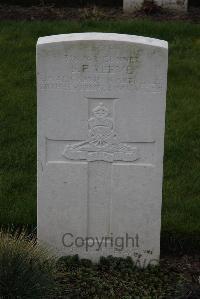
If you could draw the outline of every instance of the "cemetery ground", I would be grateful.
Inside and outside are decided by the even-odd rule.
[[[199,97],[200,63],[199,55],[200,51],[200,25],[179,21],[168,21],[156,22],[149,20],[119,21],[98,21],[91,20],[78,22],[56,21],[38,21],[30,22],[0,21],[0,61],[1,65],[0,86],[0,108],[1,128],[0,132],[1,148],[0,170],[1,176],[0,226],[11,224],[16,227],[26,225],[31,229],[36,226],[36,101],[35,46],[38,37],[55,34],[92,31],[111,32],[140,35],[163,39],[169,41],[169,66],[166,123],[163,192],[162,225],[162,232],[163,244],[161,248],[162,253],[166,244],[169,250],[184,253],[184,251],[199,254],[200,225],[199,217],[200,213],[200,156],[199,152],[200,142],[200,127],[199,123],[200,105]],[[189,274],[195,286],[191,292],[192,284],[188,287],[184,284],[180,284],[182,293],[185,297],[178,295],[172,298],[199,298],[197,287],[199,279],[199,263],[187,257],[180,259],[170,257],[161,264],[161,270],[149,270],[160,272],[150,276],[151,282],[147,272],[136,274],[135,270],[129,270],[129,262],[118,260],[103,260],[98,269],[87,261],[80,262],[76,258],[66,261],[64,276],[61,280],[70,288],[64,290],[70,297],[65,298],[89,298],[86,291],[88,285],[93,286],[89,289],[91,299],[93,295],[100,296],[98,292],[105,291],[105,298],[135,298],[130,295],[135,289],[135,296],[139,293],[154,299],[167,287],[173,285],[172,281],[176,282],[175,290],[180,278],[175,278],[176,273],[184,273],[185,277]],[[140,291],[153,288],[145,294]],[[71,293],[69,289],[82,293]],[[143,281],[143,285],[138,285],[138,281]],[[137,294],[136,286],[140,288]]]
[[[131,20],[131,19],[148,17],[155,20],[189,20],[195,22],[199,22],[200,18],[200,9],[199,5],[195,7],[189,6],[188,12],[181,12],[165,9],[147,0],[146,4],[143,4],[142,8],[134,12],[128,12],[124,13],[122,7],[113,7],[108,7],[92,5],[73,7],[64,6],[64,7],[55,4],[51,4],[47,5],[47,0],[45,6],[45,1],[39,5],[31,6],[31,1],[27,3],[27,6],[13,5],[0,5],[0,20],[28,20],[32,21],[39,20],[73,20],[80,21],[91,19],[98,21],[103,20]]]

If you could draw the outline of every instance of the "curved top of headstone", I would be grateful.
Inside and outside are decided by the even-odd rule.
[[[127,42],[137,44],[149,45],[151,46],[164,48],[168,49],[168,42],[161,40],[147,37],[132,35],[123,34],[111,33],[103,33],[89,32],[87,33],[80,33],[64,34],[56,35],[41,37],[38,40],[37,45],[40,45],[52,43],[66,42],[83,41],[108,41]]]

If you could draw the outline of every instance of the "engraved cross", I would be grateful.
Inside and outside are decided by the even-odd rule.
[[[111,231],[111,215],[112,193],[112,168],[117,163],[122,163],[133,162],[139,159],[137,148],[131,145],[131,143],[121,143],[115,127],[115,105],[118,99],[112,98],[109,99],[105,98],[88,98],[88,137],[83,141],[70,141],[64,140],[60,141],[56,140],[47,140],[47,160],[53,163],[63,162],[72,163],[86,163],[88,168],[88,200],[87,231],[87,236],[99,236],[101,239],[102,236],[110,235]],[[57,154],[57,160],[55,157]]]

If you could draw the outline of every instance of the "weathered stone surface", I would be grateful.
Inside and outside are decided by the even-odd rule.
[[[103,255],[130,256],[144,267],[153,260],[159,258],[162,191],[165,108],[168,50],[167,42],[144,37],[101,33],[82,33],[44,37],[39,39],[37,45],[37,80],[38,102],[38,238],[57,250],[59,254],[75,254],[96,260]]]
[[[142,7],[143,1],[144,0],[123,0],[123,8],[124,12],[128,12],[126,13],[133,12],[138,10]]]
[[[188,7],[188,0],[154,0],[154,3],[164,8],[168,8],[173,10],[182,11],[187,11]],[[137,10],[141,8],[144,2],[144,0],[123,0],[123,5],[125,13],[126,12],[132,12]]]

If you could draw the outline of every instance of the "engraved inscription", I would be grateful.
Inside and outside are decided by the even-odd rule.
[[[88,74],[83,77],[79,76],[78,73],[72,73],[71,79],[64,75],[58,75],[54,77],[51,76],[45,77],[40,76],[39,88],[42,90],[54,89],[79,90],[110,90],[113,88],[120,89],[133,90],[139,90],[149,92],[161,92],[162,88],[162,82],[158,80],[154,82],[149,82],[141,81],[139,82],[129,75],[130,76],[118,76],[113,74],[113,77],[108,78],[102,75],[93,74],[93,73]],[[83,66],[84,68],[87,66]]]
[[[92,113],[93,113],[92,117],[88,119],[88,127],[89,131],[88,134],[88,139],[85,141],[77,143],[73,145],[67,145],[64,151],[63,156],[68,159],[73,160],[101,161],[111,162],[116,161],[134,161],[138,159],[137,148],[126,144],[120,143],[114,127],[114,122],[113,118],[109,117],[109,110],[101,102],[98,106],[93,109]]]
[[[137,75],[137,71],[141,62],[140,58],[142,49],[131,49],[129,54],[126,56],[121,53],[124,51],[111,55],[105,56],[99,54],[100,49],[96,48],[92,50],[97,54],[78,56],[75,54],[71,54],[72,50],[65,54],[61,58],[63,68],[62,69],[62,75],[59,69],[54,69],[53,76],[52,73],[43,75],[38,73],[39,87],[42,90],[54,89],[77,90],[95,90],[108,91],[113,89],[140,90],[146,92],[160,92],[162,88],[162,82],[160,78],[154,79],[150,78],[146,81],[138,80]],[[92,49],[88,48],[88,52]],[[115,49],[111,49],[111,51],[115,51]]]

